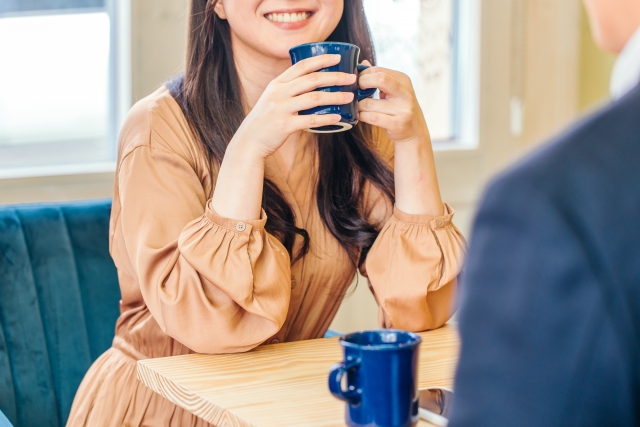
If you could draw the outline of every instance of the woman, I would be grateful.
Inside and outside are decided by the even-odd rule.
[[[186,74],[135,105],[122,131],[112,216],[110,250],[118,269],[123,301],[112,348],[93,364],[77,394],[68,425],[207,425],[141,385],[136,379],[135,360],[195,352],[222,353],[247,351],[261,344],[323,337],[358,267],[368,277],[380,307],[380,326],[417,330],[440,327],[450,317],[452,298],[463,252],[463,239],[451,222],[452,210],[441,202],[427,126],[407,77],[390,69],[372,68],[361,75],[362,88],[380,87],[383,99],[360,102],[360,123],[349,132],[319,136],[301,131],[306,128],[337,123],[339,116],[297,116],[297,111],[323,105],[351,102],[351,94],[312,92],[317,87],[352,84],[354,75],[315,72],[339,61],[330,55],[307,59],[291,67],[287,49],[301,43],[331,39],[360,45],[364,58],[373,61],[373,48],[360,0],[192,0]]]

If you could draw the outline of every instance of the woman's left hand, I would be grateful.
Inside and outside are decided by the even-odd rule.
[[[371,67],[360,74],[360,88],[380,88],[380,99],[365,99],[359,102],[359,120],[385,129],[389,138],[394,144],[395,205],[400,211],[410,214],[440,216],[444,213],[443,205],[439,190],[431,141],[426,121],[419,105],[409,77],[402,73],[380,67]]]
[[[373,67],[361,72],[359,80],[359,84],[362,89],[379,88],[380,92],[380,99],[367,98],[359,102],[359,120],[385,129],[389,138],[397,145],[407,142],[416,142],[424,138],[430,143],[430,138],[427,124],[416,97],[410,78],[406,75],[400,72],[380,67]],[[371,65],[366,61],[362,62],[366,65]]]

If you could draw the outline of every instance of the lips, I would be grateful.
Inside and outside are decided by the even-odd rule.
[[[273,22],[292,23],[304,21],[310,18],[312,14],[311,12],[302,12],[280,13],[275,12],[273,13],[269,13],[265,15],[265,18]]]

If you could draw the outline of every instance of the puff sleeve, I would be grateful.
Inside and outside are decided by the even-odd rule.
[[[121,205],[120,221],[124,232],[126,250],[131,263],[129,273],[138,279],[144,301],[162,330],[167,334],[197,352],[218,353],[246,351],[260,344],[278,331],[285,321],[290,297],[290,264],[288,252],[277,239],[265,231],[266,218],[264,212],[260,220],[247,221],[222,218],[209,207],[202,184],[188,161],[174,152],[148,146],[139,146],[126,156],[120,164],[119,182]]]
[[[451,207],[446,204],[444,215],[435,217],[427,215],[413,215],[402,212],[383,196],[377,188],[370,185],[367,206],[367,215],[371,223],[383,225],[360,270],[368,278],[370,287],[379,305],[379,322],[381,327],[421,331],[441,327],[453,314],[453,303],[458,275],[462,266],[466,244],[460,232],[451,221],[454,213]],[[393,144],[385,138],[380,137],[380,154],[393,168]]]

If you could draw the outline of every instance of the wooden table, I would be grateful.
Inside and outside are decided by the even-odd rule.
[[[246,353],[226,355],[206,355],[196,354],[138,361],[138,377],[144,384],[174,403],[216,426],[261,427],[344,426],[344,403],[334,398],[328,390],[327,377],[331,365],[342,360],[342,351],[337,338],[330,338],[262,346]],[[448,325],[440,329],[420,334],[423,340],[420,351],[419,374],[419,389],[431,386],[442,386],[451,387],[459,349],[459,339],[456,327]],[[419,426],[429,426],[424,421]]]

